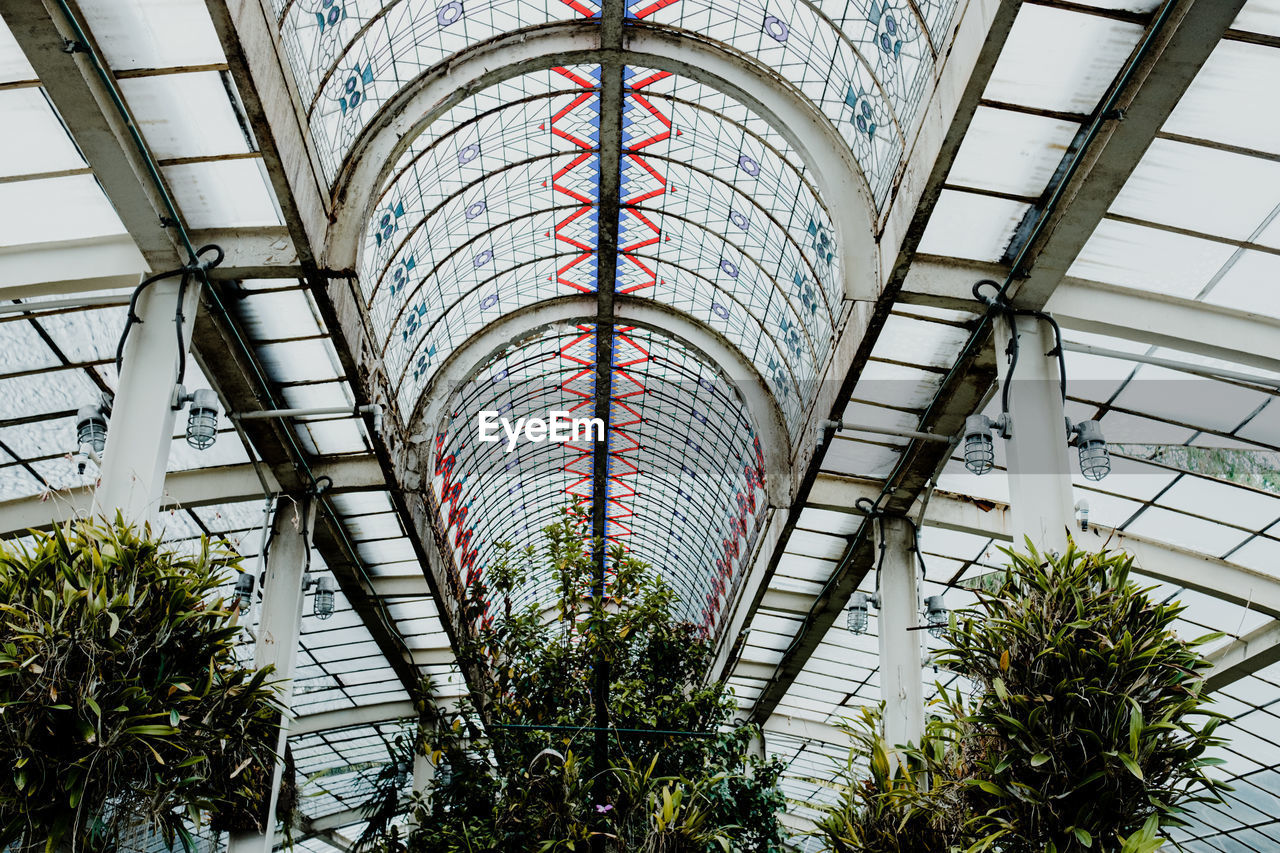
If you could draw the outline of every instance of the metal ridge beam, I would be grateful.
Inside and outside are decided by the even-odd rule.
[[[1280,621],[1271,621],[1246,635],[1210,652],[1207,656],[1214,665],[1207,675],[1205,689],[1209,692],[1218,691],[1275,663],[1280,661]]]
[[[153,271],[129,234],[79,240],[31,244],[0,248],[0,301],[59,295],[75,295],[136,286],[141,276]],[[293,243],[286,228],[270,227],[195,230],[189,233],[196,246],[216,243],[227,253],[224,262],[210,271],[210,278],[225,280],[302,277]]]
[[[417,713],[413,701],[395,701],[335,710],[300,716],[293,720],[288,728],[291,737],[312,734],[317,732],[335,730],[357,726],[369,725],[416,717]]]

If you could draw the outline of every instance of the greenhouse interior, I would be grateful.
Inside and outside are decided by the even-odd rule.
[[[0,680],[0,850],[18,851],[494,851],[1066,853],[1280,852],[1280,54],[1279,0],[0,0]]]

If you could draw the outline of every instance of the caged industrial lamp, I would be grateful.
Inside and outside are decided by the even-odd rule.
[[[245,572],[241,572],[237,578],[235,586],[234,595],[237,606],[240,611],[248,611],[252,604],[252,596],[255,584],[255,580],[252,574]]]
[[[926,622],[929,634],[935,638],[941,638],[949,623],[948,612],[942,595],[936,595],[925,598]]]
[[[213,446],[217,437],[217,422],[221,409],[216,393],[209,389],[202,389],[188,393],[182,385],[178,385],[175,389],[172,408],[176,411],[189,404],[187,425],[185,435],[188,445],[197,450],[205,450]]]
[[[101,454],[105,447],[109,410],[109,406],[105,402],[81,406],[77,413],[77,445],[82,446],[88,446],[96,453]]]
[[[852,634],[859,635],[866,633],[869,623],[869,610],[871,606],[879,606],[878,595],[869,595],[863,592],[855,592],[851,598],[847,613],[847,630]]]
[[[336,582],[332,576],[326,575],[319,577],[316,581],[316,589],[313,601],[313,615],[322,620],[326,620],[332,616],[335,608],[335,595],[337,588]]]
[[[187,444],[198,450],[206,450],[215,443],[217,435],[217,421],[220,411],[216,393],[208,389],[195,391],[191,396],[186,433]]]
[[[994,466],[994,443],[992,435],[994,429],[1004,438],[1009,438],[1009,418],[1007,414],[1002,414],[995,420],[981,414],[974,414],[966,418],[963,453],[966,467],[972,474],[981,475],[988,473]]]
[[[1074,440],[1077,446],[1081,471],[1084,477],[1093,481],[1099,481],[1108,475],[1111,469],[1111,464],[1109,451],[1098,420],[1084,420],[1074,426]]]

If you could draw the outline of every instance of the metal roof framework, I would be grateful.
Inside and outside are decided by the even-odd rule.
[[[747,3],[622,3],[604,16],[591,4],[143,0],[70,4],[96,44],[189,229],[232,249],[196,330],[197,367],[231,409],[383,403],[396,412],[385,443],[341,417],[242,430],[225,418],[211,454],[173,444],[163,524],[173,540],[223,534],[256,560],[267,494],[337,470],[314,560],[338,576],[347,605],[327,622],[304,622],[295,749],[317,795],[308,805],[313,846],[356,834],[365,768],[384,756],[417,675],[430,673],[444,702],[466,690],[450,649],[462,552],[437,524],[441,481],[432,464],[438,411],[519,398],[519,383],[480,386],[498,364],[522,365],[526,391],[551,386],[606,401],[613,452],[584,466],[565,448],[546,448],[517,479],[538,482],[530,528],[566,493],[547,481],[591,472],[588,500],[610,483],[604,527],[659,566],[672,555],[695,570],[671,577],[720,641],[719,671],[789,765],[786,786],[801,824],[844,749],[831,724],[878,697],[874,634],[850,636],[837,617],[861,576],[851,498],[893,485],[900,510],[924,509],[925,591],[963,606],[966,582],[997,564],[1006,492],[999,472],[977,480],[945,451],[849,430],[821,443],[815,424],[834,413],[847,423],[946,432],[987,403],[997,363],[986,347],[954,370],[981,316],[967,292],[974,279],[1018,273],[1018,299],[1051,310],[1067,330],[1070,416],[1098,418],[1118,452],[1107,480],[1074,482],[1097,524],[1131,545],[1147,578],[1188,605],[1185,632],[1225,631],[1213,683],[1232,724],[1222,772],[1237,788],[1226,807],[1202,808],[1182,842],[1190,851],[1274,848],[1280,762],[1270,741],[1277,688],[1272,591],[1280,533],[1275,275],[1280,245],[1280,126],[1263,105],[1280,69],[1280,7],[1267,0],[1230,4],[1126,0],[896,4],[908,23],[892,75],[875,47],[889,26],[857,3],[797,2],[783,14]],[[62,52],[67,21],[49,4],[0,3],[0,111],[30,131],[4,140],[0,169],[0,337],[0,527],[9,533],[75,508],[89,482],[69,459],[75,408],[112,387],[123,297],[143,270],[172,265],[176,249],[154,190],[84,58]],[[706,548],[753,479],[711,477],[726,454],[757,460],[763,480],[728,583],[706,585],[726,552]],[[479,507],[503,506],[514,475],[474,445],[467,448]],[[630,373],[645,379],[641,426],[622,421],[616,355],[635,342]],[[602,328],[616,357],[573,386],[563,350],[598,368]],[[687,438],[712,410],[724,423],[695,451]],[[628,438],[644,451],[633,473],[618,449]],[[471,536],[491,544],[510,532],[492,521]],[[702,514],[679,528],[655,522],[685,508]],[[397,225],[383,250],[377,226],[386,210]],[[1133,75],[1123,71],[1144,42],[1154,43]],[[627,249],[652,223],[659,241]],[[702,376],[716,408],[698,409]],[[1115,95],[1124,120],[1100,110]],[[749,437],[773,436],[757,455]]]

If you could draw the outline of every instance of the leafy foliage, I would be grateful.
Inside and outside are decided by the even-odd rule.
[[[27,546],[12,542],[0,544],[0,717],[0,764],[11,769],[0,775],[0,842],[50,850],[70,844],[87,850],[106,849],[121,829],[150,825],[169,843],[190,841],[183,820],[198,822],[201,812],[251,809],[258,795],[252,782],[270,758],[275,744],[272,724],[280,710],[265,670],[253,671],[237,664],[235,615],[216,596],[220,579],[237,564],[238,556],[201,540],[198,553],[186,557],[167,550],[148,531],[128,527],[118,518],[113,525],[83,521],[33,537]]]
[[[920,748],[900,750],[916,774],[896,780],[885,775],[884,746],[872,732],[858,737],[850,763],[870,761],[870,777],[856,782],[825,815],[818,832],[831,850],[897,851],[914,848],[895,846],[884,829],[892,825],[913,833],[940,833],[917,849],[1049,853],[1087,849],[1115,853],[1145,853],[1158,849],[1189,803],[1216,800],[1227,786],[1207,775],[1204,768],[1219,762],[1204,753],[1223,742],[1214,732],[1220,720],[1201,694],[1207,661],[1195,648],[1218,635],[1187,642],[1172,633],[1182,606],[1155,602],[1130,580],[1133,559],[1123,554],[1089,553],[1070,545],[1064,555],[1042,555],[1029,546],[1028,554],[1010,553],[1010,565],[996,591],[981,595],[976,608],[957,614],[946,634],[950,647],[942,651],[937,662],[977,684],[977,703],[966,709],[960,696],[940,692],[946,718],[932,723]]]
[[[609,557],[609,589],[603,600],[592,597],[593,562],[583,546],[582,518],[569,510],[562,521],[548,528],[546,556],[508,550],[486,573],[493,590],[477,585],[470,590],[466,610],[480,627],[463,654],[493,674],[493,691],[451,715],[427,703],[423,708],[420,748],[439,769],[428,799],[416,805],[417,829],[406,839],[387,840],[384,848],[416,851],[552,851],[589,849],[594,836],[605,836],[610,850],[670,852],[732,849],[769,853],[781,850],[779,764],[749,756],[750,729],[727,729],[734,702],[723,685],[703,683],[712,652],[709,640],[696,628],[674,617],[675,595],[648,567],[616,549]],[[594,681],[601,661],[607,670],[610,725],[607,767],[593,767]],[[535,571],[550,572],[558,594],[550,612],[514,606],[513,595]],[[482,618],[487,599],[497,606],[492,620]],[[601,777],[609,794],[607,803],[597,799]]]
[[[953,739],[954,727],[935,719],[929,722],[920,749],[907,751],[906,762],[880,737],[881,714],[865,708],[855,721],[841,725],[853,741],[834,805],[824,807],[815,827],[815,835],[834,853],[916,853],[920,851],[949,851],[955,849],[963,837],[964,816],[958,815],[955,780],[963,775],[957,764],[959,752]]]

